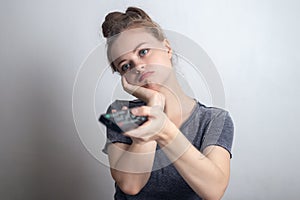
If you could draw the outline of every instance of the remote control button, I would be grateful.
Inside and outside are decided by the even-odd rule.
[[[141,118],[142,121],[146,120],[146,118],[147,117],[143,116]]]

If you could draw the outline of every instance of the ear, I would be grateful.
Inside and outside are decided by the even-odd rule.
[[[163,44],[166,48],[167,49],[167,53],[168,53],[170,60],[172,57],[173,52],[169,42],[167,39],[164,39]]]

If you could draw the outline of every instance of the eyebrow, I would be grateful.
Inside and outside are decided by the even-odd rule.
[[[139,44],[133,49],[133,51],[131,52],[135,53],[139,47],[147,43],[148,42],[143,42]],[[126,59],[122,59],[120,62],[119,61],[117,66],[121,65],[119,64],[121,63],[125,61],[126,61]]]

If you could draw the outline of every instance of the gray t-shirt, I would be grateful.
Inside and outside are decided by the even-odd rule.
[[[233,133],[234,131],[233,122],[228,112],[222,109],[214,107],[207,107],[199,102],[197,103],[188,119],[181,125],[180,130],[193,145],[201,152],[209,145],[217,145],[226,149],[232,158],[231,150],[233,139]],[[114,197],[115,199],[120,200],[182,200],[200,200],[202,199],[194,192],[177,171],[175,167],[169,161],[167,157],[163,152],[157,144],[157,147],[153,166],[153,170],[147,183],[141,191],[136,195],[127,195],[115,184],[116,191]],[[109,129],[107,129],[107,142],[102,152],[107,153],[107,146],[112,143],[119,142],[129,144],[133,143],[130,138]],[[130,107],[144,105],[144,102],[137,100],[128,102],[126,101],[117,100],[111,104],[107,111],[109,112],[113,109],[120,110],[123,105]]]

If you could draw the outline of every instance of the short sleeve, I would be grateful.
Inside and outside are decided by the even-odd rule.
[[[207,146],[211,145],[215,145],[220,146],[224,148],[229,152],[230,156],[230,158],[232,158],[232,154],[231,152],[233,140],[234,132],[234,125],[232,119],[230,115],[227,111],[219,109],[211,115],[211,119],[207,126],[207,127],[203,136],[201,148],[202,153]]]
[[[104,148],[102,150],[103,153],[107,154],[107,149],[109,144],[118,142],[127,144],[131,144],[132,142],[131,138],[123,135],[122,133],[119,133],[111,129],[106,127],[106,142]],[[121,104],[118,102],[114,102],[114,103],[110,105],[106,112],[107,113],[111,113],[111,110],[114,109],[120,110],[123,104]],[[128,105],[129,104],[125,105],[128,106]]]

